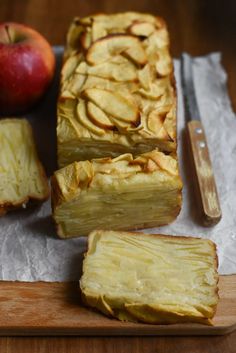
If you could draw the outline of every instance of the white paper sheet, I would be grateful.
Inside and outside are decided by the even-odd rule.
[[[215,53],[204,57],[194,58],[194,78],[200,110],[207,137],[220,198],[223,216],[219,224],[211,228],[205,228],[198,224],[196,216],[196,205],[189,176],[189,172],[186,167],[186,154],[184,146],[184,130],[185,126],[182,102],[181,89],[179,82],[179,61],[175,60],[175,70],[179,98],[178,111],[179,156],[181,172],[184,184],[183,197],[183,208],[177,220],[169,226],[145,230],[147,232],[178,235],[182,234],[199,236],[211,239],[216,242],[218,250],[220,274],[229,274],[236,273],[236,169],[235,165],[236,149],[236,118],[232,110],[227,92],[226,83],[227,76],[220,62],[221,58],[220,54]],[[32,209],[24,209],[10,213],[0,219],[0,280],[39,281],[65,281],[76,280],[80,278],[83,253],[86,248],[86,238],[63,240],[57,238],[55,230],[51,217],[50,200],[40,207]],[[47,170],[48,175],[51,175],[56,166],[56,147],[55,124],[56,98],[62,48],[56,46],[55,51],[58,59],[57,76],[49,93],[41,103],[28,118],[33,126],[40,157]]]

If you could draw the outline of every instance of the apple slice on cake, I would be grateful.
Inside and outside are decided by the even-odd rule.
[[[87,89],[82,94],[107,113],[122,121],[126,121],[134,125],[138,125],[140,117],[139,116],[139,111],[137,106],[132,102],[124,97],[119,93],[103,89],[93,88]]]
[[[105,37],[99,39],[92,44],[89,48],[87,52],[86,58],[88,62],[93,65],[97,65],[98,64],[109,60],[115,55],[123,54],[133,60],[136,64],[141,65],[145,65],[147,61],[147,57],[142,45],[137,37],[131,35],[125,34],[112,34]]]
[[[106,113],[93,103],[89,101],[87,104],[87,112],[91,120],[92,121],[99,126],[105,129],[109,129],[112,130],[115,128],[115,124],[110,120]]]

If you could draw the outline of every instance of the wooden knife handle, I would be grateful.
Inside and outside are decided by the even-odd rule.
[[[204,225],[211,226],[216,224],[220,221],[221,217],[221,210],[214,176],[209,154],[206,138],[204,131],[203,126],[200,121],[196,120],[192,120],[187,124],[190,143],[191,150],[193,158],[198,190],[199,192],[203,215],[203,219]]]

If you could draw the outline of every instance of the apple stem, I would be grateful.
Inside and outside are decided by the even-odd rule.
[[[6,25],[5,26],[6,33],[10,44],[11,43],[12,43],[11,37],[10,34],[9,27],[10,26]]]

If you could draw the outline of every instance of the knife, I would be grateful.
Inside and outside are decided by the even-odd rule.
[[[189,145],[193,161],[193,165],[195,170],[197,189],[200,196],[201,211],[203,216],[202,220],[205,226],[211,226],[217,224],[220,220],[222,215],[218,195],[207,143],[206,137],[201,119],[194,88],[192,57],[184,52],[181,57],[181,74],[183,93],[185,112],[185,117],[187,121],[187,131],[189,139]]]

